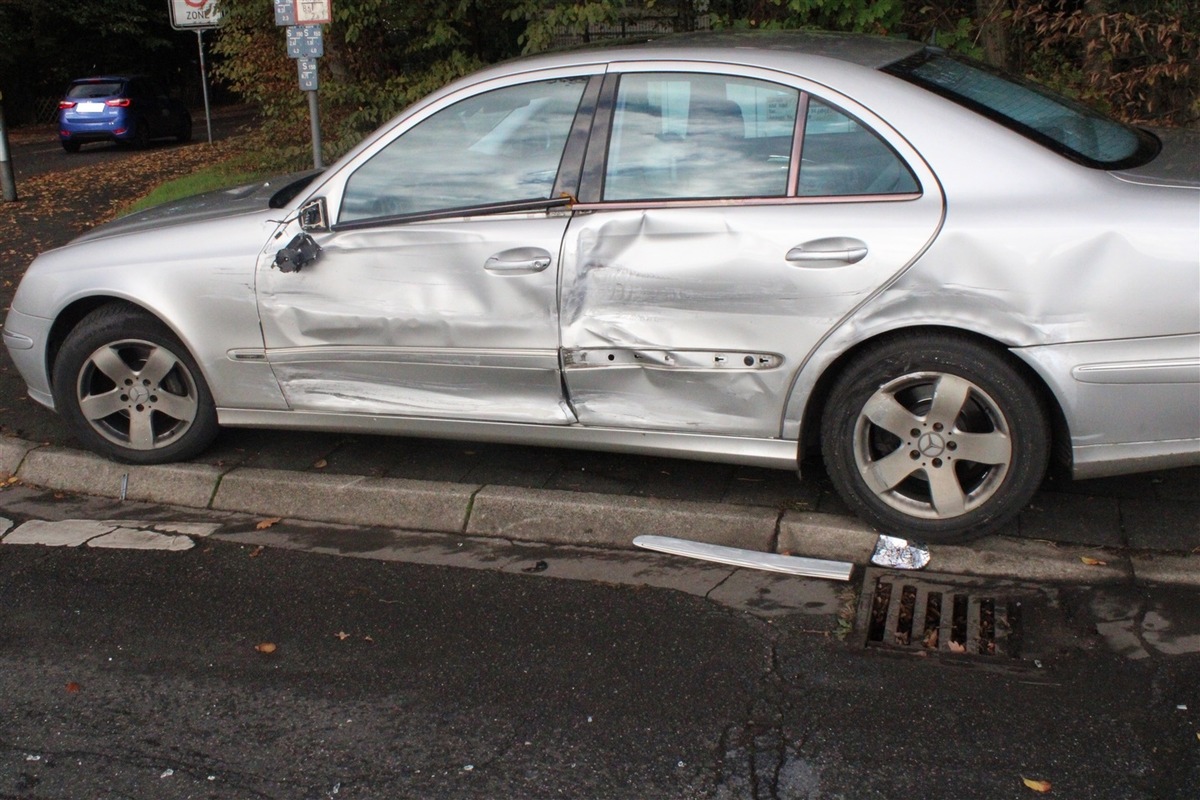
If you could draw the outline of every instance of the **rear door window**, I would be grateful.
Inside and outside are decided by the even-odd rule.
[[[789,168],[799,97],[797,89],[754,79],[706,74],[658,73],[624,75],[618,88],[602,194],[605,201],[763,197],[784,197],[787,193]]]

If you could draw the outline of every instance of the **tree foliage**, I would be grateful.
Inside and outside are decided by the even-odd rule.
[[[180,91],[199,83],[198,65],[194,77],[190,69],[197,52],[195,38],[171,29],[167,4],[161,0],[89,0],[75,3],[49,2],[45,0],[0,0],[0,89],[3,93],[6,115],[11,122],[52,122],[51,109],[70,80],[90,74],[132,72],[147,73]]]

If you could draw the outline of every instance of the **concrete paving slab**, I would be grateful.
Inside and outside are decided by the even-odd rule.
[[[13,524],[12,520],[4,517],[0,517],[0,538],[4,535],[12,528]]]
[[[1038,494],[1019,516],[1020,535],[1028,538],[1111,547],[1126,546],[1121,527],[1121,516],[1117,498],[1046,492]]]
[[[178,551],[191,549],[195,544],[194,540],[185,535],[170,535],[132,528],[118,528],[113,531],[90,540],[85,544],[89,547],[115,549],[155,550]]]
[[[118,464],[96,455],[66,448],[46,447],[30,451],[26,456],[18,473],[20,480],[47,488],[92,495],[120,497],[123,484],[125,488],[125,499],[201,508],[208,507],[222,471],[214,466],[190,463],[147,466]]]
[[[442,532],[461,532],[465,525],[472,495],[478,487],[459,484],[382,478],[241,468],[234,470],[223,477],[212,503],[212,508],[271,516],[359,525]]]
[[[634,537],[645,534],[672,536],[711,543],[769,552],[773,543],[778,513],[771,509],[704,503],[669,501],[652,498],[601,495],[590,493],[497,486],[484,488],[475,497],[467,530],[467,534],[568,544],[630,548]]]
[[[1194,502],[1145,498],[1133,500],[1121,500],[1120,505],[1121,517],[1129,547],[1136,549],[1149,549],[1167,551],[1190,552],[1200,548],[1200,514]]]
[[[74,520],[50,521],[32,520],[22,524],[10,533],[6,534],[0,542],[4,544],[17,544],[76,547],[81,546],[90,540],[114,531],[115,526],[107,523],[91,520]]]

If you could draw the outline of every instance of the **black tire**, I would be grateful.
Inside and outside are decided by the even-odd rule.
[[[66,338],[53,366],[53,393],[56,407],[88,447],[111,458],[138,464],[163,463],[191,458],[209,446],[219,431],[213,398],[195,361],[169,329],[151,315],[126,305],[114,304],[98,308],[83,319]]]
[[[1034,495],[1044,477],[1049,460],[1051,431],[1041,394],[1002,349],[951,335],[919,333],[896,336],[857,355],[837,376],[821,418],[822,451],[829,476],[842,498],[855,512],[881,532],[919,541],[942,543],[967,540],[993,532],[1013,520]]]
[[[68,153],[78,153],[81,147],[81,143],[77,141],[62,140],[61,143],[64,150]]]

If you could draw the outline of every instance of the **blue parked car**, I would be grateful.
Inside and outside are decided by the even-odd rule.
[[[167,96],[155,82],[143,76],[97,76],[72,81],[59,105],[59,138],[64,149],[71,153],[77,152],[84,143],[96,141],[111,141],[127,143],[139,148],[145,148],[151,139],[172,137],[183,143],[191,139],[192,119],[188,109],[180,102]]]

